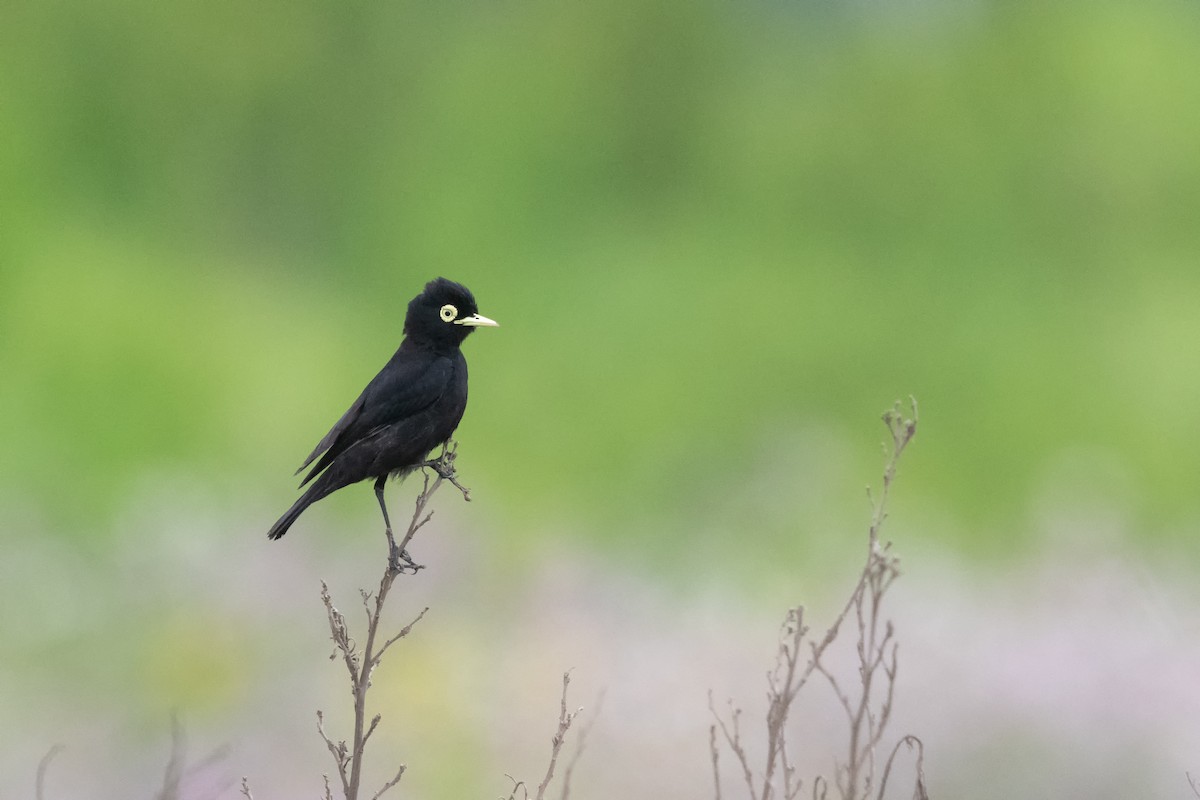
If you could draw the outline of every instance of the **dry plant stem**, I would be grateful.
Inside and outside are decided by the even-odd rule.
[[[517,800],[516,794],[519,789],[522,793],[522,797],[521,800],[528,800],[528,790],[523,781],[518,781],[510,775],[506,773],[505,776],[513,783],[513,787],[508,798],[503,798],[500,800]]]
[[[157,800],[175,800],[179,795],[179,790],[183,777],[186,755],[186,744],[183,729],[177,718],[172,718],[172,743],[170,756],[165,769],[162,788],[157,796]]]
[[[581,709],[571,712],[567,711],[567,695],[570,678],[570,671],[563,673],[563,684],[560,702],[560,712],[557,729],[552,739],[552,747],[551,756],[545,776],[539,785],[536,795],[536,800],[543,800],[547,789],[552,779],[556,765],[566,734],[576,716],[580,713]],[[565,792],[570,790],[565,788]]]
[[[887,517],[886,506],[900,456],[916,434],[918,404],[912,399],[912,419],[905,419],[898,403],[882,416],[892,438],[879,495],[871,498],[873,506],[869,530],[867,559],[851,595],[819,642],[808,641],[810,656],[802,668],[799,654],[809,629],[804,623],[804,606],[789,609],[781,630],[774,668],[768,673],[767,752],[759,790],[739,731],[740,710],[730,703],[729,724],[715,710],[710,692],[709,706],[717,722],[710,730],[710,751],[717,800],[721,800],[717,728],[741,766],[749,797],[764,800],[779,796],[786,800],[797,798],[803,786],[789,757],[786,735],[788,717],[797,695],[815,671],[826,678],[848,719],[850,736],[846,761],[837,765],[834,781],[843,800],[862,800],[870,796],[875,776],[875,752],[890,718],[898,666],[893,626],[882,619],[882,599],[899,574],[898,561],[887,544],[880,546],[879,533]],[[852,615],[858,632],[856,648],[860,689],[852,697],[821,661],[836,639],[845,620]],[[822,776],[813,780],[812,798],[825,798],[829,785]],[[924,791],[923,774],[918,778],[918,797]],[[915,737],[905,737],[904,742],[921,744]],[[924,756],[921,748],[918,758],[919,770]],[[889,772],[894,751],[884,772]]]
[[[890,718],[898,666],[898,650],[891,622],[882,622],[882,599],[899,574],[898,559],[890,551],[890,545],[879,543],[879,532],[887,516],[887,503],[899,458],[916,433],[918,412],[915,398],[912,402],[913,418],[905,419],[898,405],[882,415],[892,437],[890,455],[885,465],[882,488],[877,499],[867,492],[873,503],[867,561],[849,601],[829,631],[834,634],[851,610],[858,632],[856,649],[860,688],[853,700],[819,660],[832,638],[827,634],[823,647],[813,647],[812,665],[827,679],[846,715],[850,726],[850,737],[846,760],[835,773],[835,781],[843,798],[854,800],[871,796],[875,774],[875,752]],[[877,681],[882,681],[882,700],[876,700]]]
[[[890,456],[886,462],[880,498],[875,505],[869,535],[872,548],[877,545],[879,531],[886,518],[886,503],[890,488],[895,479],[896,469],[900,456],[915,436],[919,415],[918,403],[914,397],[910,397],[912,419],[905,419],[899,403],[883,414],[882,418],[893,438]],[[868,486],[868,497],[871,494]]]
[[[189,765],[187,757],[187,740],[184,728],[177,718],[173,716],[170,754],[165,769],[161,787],[155,796],[157,800],[175,800],[186,795],[198,793],[195,789],[188,791],[185,787],[188,781],[224,759],[228,753],[228,747],[218,747],[201,760]],[[222,788],[211,790],[214,795],[219,794],[233,783],[230,779]]]
[[[801,783],[796,779],[794,766],[790,763],[786,743],[786,724],[792,704],[797,694],[812,673],[813,665],[809,665],[802,671],[798,671],[799,652],[808,627],[803,624],[804,607],[796,607],[788,611],[780,636],[780,643],[773,672],[768,675],[768,705],[767,722],[768,744],[764,777],[764,800],[770,796],[775,769],[782,771],[783,783],[783,795],[786,800],[792,800],[799,794]]]
[[[579,733],[576,742],[575,749],[563,775],[562,789],[559,800],[569,800],[572,777],[575,768],[581,758],[587,743],[587,738],[592,728],[599,716],[600,711],[603,705],[605,693],[601,691],[594,705],[595,710]],[[581,709],[576,712],[578,714]]]
[[[399,783],[406,769],[406,765],[401,764],[395,776],[381,787],[381,789],[374,794],[372,800],[378,800],[386,792],[397,784]]]
[[[354,699],[354,731],[350,745],[343,740],[336,743],[325,732],[323,713],[318,711],[318,730],[335,762],[345,800],[358,800],[361,789],[363,757],[366,744],[381,720],[381,715],[375,715],[367,725],[366,701],[373,672],[389,648],[408,634],[427,612],[427,607],[396,634],[377,646],[380,622],[386,601],[396,577],[405,573],[399,559],[418,530],[430,521],[434,513],[426,509],[432,497],[445,481],[451,483],[469,500],[469,491],[458,483],[454,467],[456,448],[452,445],[444,448],[438,459],[421,463],[423,483],[407,530],[398,544],[394,541],[388,524],[389,554],[387,564],[378,589],[373,595],[365,591],[361,592],[367,627],[366,641],[361,651],[349,633],[344,615],[334,605],[327,586],[322,580],[321,598],[325,606],[332,639],[347,670]],[[383,785],[371,798],[376,800],[399,782],[406,768],[401,765],[393,778]],[[437,476],[434,481],[424,467],[432,469]],[[326,798],[331,795],[326,776]]]
[[[1200,782],[1189,772],[1185,773],[1190,787],[1194,795],[1198,798],[1200,798]]]
[[[786,739],[786,724],[794,698],[817,666],[811,661],[803,668],[799,668],[799,655],[802,641],[809,628],[803,624],[803,606],[788,610],[781,632],[774,669],[768,675],[767,750],[761,792],[756,787],[752,768],[741,738],[740,723],[741,709],[730,704],[729,725],[715,712],[710,692],[709,707],[718,723],[710,729],[710,756],[712,760],[716,798],[720,799],[719,752],[716,742],[716,730],[719,726],[727,744],[738,759],[750,797],[765,800],[776,796],[776,775],[781,773],[783,785],[780,789],[784,800],[792,800],[799,795],[802,785],[788,755]]]
[[[564,673],[557,730],[552,738],[551,757],[544,777],[537,789],[536,800],[544,800],[546,792],[552,780],[558,759],[567,734],[577,716],[583,711],[581,707],[569,713],[567,709],[567,698],[570,675],[569,671]],[[586,737],[597,717],[593,716],[577,738],[575,751],[565,771],[562,782],[561,800],[569,798],[571,776],[575,765],[583,753]],[[508,797],[501,800],[517,800],[520,791],[520,800],[529,800],[529,789],[523,781],[518,781],[511,776],[506,774],[513,785]],[[604,699],[602,694],[597,702],[597,706]]]
[[[720,781],[719,754],[716,735],[717,727],[715,724],[710,726],[710,740],[709,740],[711,760],[713,772],[715,800],[722,800]],[[710,691],[709,696],[709,708],[712,709],[712,700]]]
[[[242,776],[240,792],[247,800],[254,800],[252,793],[250,789],[247,776]],[[328,797],[328,783],[326,780],[327,792]]]
[[[915,748],[918,753],[916,760],[916,784],[914,794],[915,800],[929,800],[925,785],[925,778],[923,768],[924,749],[922,740],[912,735],[906,735],[898,741],[889,756],[881,776],[877,800],[883,800],[887,784],[894,760],[902,745],[908,745],[910,749]]]
[[[36,800],[44,800],[44,788],[46,775],[50,762],[64,749],[64,745],[60,744],[54,744],[40,760],[36,772],[35,795]]]
[[[740,731],[740,718],[742,710],[729,702],[729,724],[715,711],[710,690],[709,697],[709,708],[717,723],[727,744],[736,756],[743,772],[743,777],[751,798],[757,797],[757,792],[749,759],[742,743]],[[718,759],[718,752],[713,741],[714,737],[710,730],[710,743],[715,773],[719,772]],[[718,795],[719,793],[719,778],[718,780]]]

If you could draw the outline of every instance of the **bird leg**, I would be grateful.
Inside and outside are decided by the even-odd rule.
[[[399,548],[394,538],[384,498],[384,488],[386,483],[387,475],[383,475],[378,478],[375,484],[375,493],[380,506],[385,523],[385,533],[388,541],[389,551],[389,570],[395,572],[402,572],[406,569],[412,569],[413,573],[424,567],[415,562],[407,552]]]

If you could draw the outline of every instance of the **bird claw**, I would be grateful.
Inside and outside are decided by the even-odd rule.
[[[399,549],[393,542],[389,550],[389,571],[396,573],[403,574],[409,569],[413,575],[426,566],[418,564],[414,561],[406,549]]]
[[[388,543],[389,556],[388,561],[388,571],[394,574],[402,574],[407,570],[411,570],[414,575],[425,566],[418,564],[411,558],[406,549],[402,549],[396,541],[389,526],[384,529]]]
[[[454,463],[456,459],[457,444],[448,446],[444,446],[442,451],[437,458],[424,461],[418,464],[418,468],[428,468],[433,470],[438,476],[440,480],[444,480],[450,483],[460,491],[466,501],[470,501],[470,490],[457,481],[457,473]]]
[[[454,466],[455,456],[455,450],[444,450],[437,458],[425,460],[419,464],[419,467],[427,467],[431,469],[442,478],[448,480],[454,480],[456,474],[456,470]]]

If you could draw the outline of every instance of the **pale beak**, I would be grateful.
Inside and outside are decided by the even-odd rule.
[[[454,324],[472,327],[486,326],[497,327],[500,325],[495,321],[477,314],[474,314],[454,321]]]

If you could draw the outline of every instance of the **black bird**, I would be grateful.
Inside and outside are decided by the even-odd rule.
[[[348,485],[374,477],[376,493],[391,540],[390,527],[383,492],[388,475],[406,475],[418,466],[432,449],[447,442],[463,416],[467,401],[467,364],[459,346],[477,326],[497,326],[496,322],[478,314],[475,298],[465,286],[441,277],[428,283],[422,292],[409,303],[403,330],[405,337],[394,355],[314,449],[296,474],[321,457],[299,486],[313,483],[269,531],[269,539],[281,538],[307,506]],[[391,554],[396,557],[409,561],[404,554]]]

